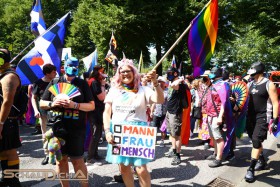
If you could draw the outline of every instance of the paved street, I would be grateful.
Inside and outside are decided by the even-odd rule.
[[[169,140],[165,141],[166,145],[164,148],[158,147],[156,149],[156,160],[148,164],[152,179],[152,186],[210,186],[236,186],[241,187],[260,186],[264,187],[269,186],[280,186],[280,165],[279,161],[280,149],[280,141],[270,135],[264,145],[266,155],[269,157],[268,168],[267,170],[255,173],[258,177],[256,182],[252,184],[246,183],[243,179],[249,165],[250,153],[251,149],[249,140],[246,136],[237,142],[237,150],[235,151],[236,159],[230,162],[224,162],[222,167],[212,169],[208,167],[209,161],[203,159],[210,154],[212,150],[203,151],[203,146],[200,141],[196,138],[191,139],[189,145],[182,147],[182,163],[178,166],[171,166],[171,158],[164,157],[164,153],[168,151],[170,147]],[[53,169],[56,167],[52,165],[41,166],[41,163],[43,155],[42,144],[39,135],[34,136],[30,134],[34,128],[22,126],[20,128],[23,146],[19,149],[20,153],[20,165],[21,169]],[[102,166],[98,165],[91,165],[87,166],[90,174],[90,186],[98,187],[105,186],[123,186],[125,185],[117,183],[112,180],[114,175],[118,174],[118,169],[117,165],[108,164],[104,162]],[[59,181],[55,180],[46,180],[42,177],[38,176],[34,178],[21,178],[22,186],[29,186],[40,187],[45,186],[60,186]],[[106,153],[106,142],[100,145],[100,155],[105,157]],[[76,181],[72,181],[70,186],[79,186]],[[135,181],[135,186],[139,186],[137,178]],[[71,168],[71,173],[74,173],[72,167]]]

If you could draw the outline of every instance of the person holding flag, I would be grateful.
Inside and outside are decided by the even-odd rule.
[[[181,159],[180,155],[182,142],[181,137],[182,117],[184,108],[187,108],[190,103],[188,103],[188,99],[186,93],[188,88],[186,84],[184,84],[184,79],[180,78],[179,77],[179,71],[175,68],[171,66],[171,67],[168,68],[167,73],[167,78],[170,82],[170,86],[168,91],[167,104],[166,120],[167,126],[167,130],[170,134],[170,137],[172,145],[172,150],[171,150],[165,154],[165,156],[170,157],[172,157],[171,165],[178,165],[181,163]]]
[[[112,150],[112,144],[115,144],[113,134],[112,132],[114,124],[126,124],[140,126],[148,126],[146,112],[146,108],[147,104],[157,103],[159,104],[164,102],[164,94],[157,80],[155,69],[149,72],[146,77],[150,81],[152,81],[155,91],[148,87],[140,85],[140,75],[137,70],[137,69],[133,64],[132,60],[124,59],[118,63],[118,67],[114,79],[114,84],[109,91],[104,101],[105,105],[105,109],[103,115],[106,140],[109,142],[106,160],[110,163],[119,164],[123,179],[126,186],[134,186],[134,182],[133,175],[131,171],[131,166],[136,166],[136,171],[138,175],[140,186],[151,186],[151,178],[146,165],[152,159],[148,159],[136,157],[132,157],[117,155],[113,155]],[[111,123],[111,116],[112,118],[112,126]]]

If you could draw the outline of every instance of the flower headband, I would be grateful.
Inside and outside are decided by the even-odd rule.
[[[133,61],[129,59],[123,59],[120,61],[118,61],[118,66],[122,66],[127,65],[134,66]]]

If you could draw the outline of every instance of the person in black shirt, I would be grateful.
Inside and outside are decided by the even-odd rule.
[[[19,103],[19,93],[21,86],[20,80],[18,75],[14,71],[10,69],[10,63],[11,57],[10,52],[6,49],[0,48],[0,96],[1,103],[0,112],[0,155],[2,174],[2,178],[0,182],[0,186],[7,186],[20,187],[21,185],[18,178],[14,175],[18,175],[18,172],[13,171],[14,177],[10,178],[5,178],[4,170],[19,170],[19,159],[16,148],[17,150],[21,145],[19,134],[19,129],[17,119],[18,119],[17,112],[15,108],[15,103]],[[7,174],[10,175],[11,171]]]
[[[65,70],[65,75],[57,79],[52,80],[46,89],[44,93],[40,102],[40,107],[43,109],[49,109],[50,113],[49,117],[56,120],[55,125],[59,123],[59,129],[55,129],[53,126],[54,135],[63,138],[66,142],[61,149],[63,157],[61,161],[56,161],[57,171],[61,180],[62,186],[69,186],[69,181],[67,180],[67,176],[69,172],[68,157],[70,158],[74,168],[75,172],[82,172],[86,178],[80,180],[82,186],[88,186],[87,173],[87,169],[83,159],[84,149],[84,145],[86,130],[86,118],[87,112],[91,111],[95,109],[95,105],[93,99],[92,94],[88,85],[86,81],[76,77],[78,74],[78,61],[75,57],[71,57],[66,61],[64,66]],[[52,85],[58,82],[63,82],[71,84],[78,88],[81,94],[71,99],[67,98],[55,98],[48,89]]]
[[[104,68],[97,66],[99,65],[95,66],[89,78],[88,84],[89,84],[91,91],[92,92],[95,104],[95,110],[91,112],[88,113],[88,117],[90,122],[90,127],[92,134],[92,135],[88,149],[88,153],[87,160],[88,163],[93,163],[95,159],[96,160],[102,159],[103,158],[98,155],[98,147],[99,141],[102,135],[103,127],[103,114],[105,106],[104,101],[106,95],[105,84],[106,86],[105,76],[103,73]]]
[[[57,71],[56,73],[56,68],[54,65],[50,64],[47,64],[43,66],[43,71],[44,77],[39,79],[33,83],[32,95],[32,99],[31,100],[34,111],[34,116],[37,118],[39,118],[40,125],[41,127],[40,131],[42,132],[42,137],[43,141],[45,141],[45,137],[47,120],[47,111],[39,108],[39,102],[44,92],[50,81],[56,77]],[[41,163],[42,165],[46,165],[47,164],[49,159],[47,150],[44,150],[45,153],[45,157]]]
[[[267,139],[268,123],[271,118],[272,122],[272,131],[276,131],[278,122],[278,100],[277,91],[275,86],[272,82],[265,78],[263,74],[265,70],[264,64],[260,62],[253,63],[248,71],[248,73],[251,77],[254,80],[248,84],[249,92],[249,100],[246,126],[247,132],[252,141],[253,146],[251,154],[251,163],[249,167],[245,176],[245,180],[248,182],[254,182],[255,178],[254,173],[255,169],[264,169],[265,164],[265,160],[262,154],[263,147],[262,142]]]
[[[170,134],[170,137],[172,145],[172,150],[167,153],[166,156],[170,157],[174,157],[171,163],[173,165],[177,165],[181,163],[180,153],[181,149],[181,134],[182,116],[183,108],[185,108],[187,103],[186,92],[187,87],[184,83],[183,85],[184,80],[178,77],[179,73],[177,69],[172,67],[170,67],[167,71],[167,79],[172,82],[171,83],[168,91],[167,106],[166,120],[167,126],[167,130]]]

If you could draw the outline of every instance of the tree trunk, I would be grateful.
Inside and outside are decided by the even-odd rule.
[[[157,51],[156,59],[156,63],[160,60],[162,56],[161,51],[161,44],[157,42],[156,45],[156,53]],[[156,70],[156,73],[160,76],[162,76],[162,63],[161,63]]]

